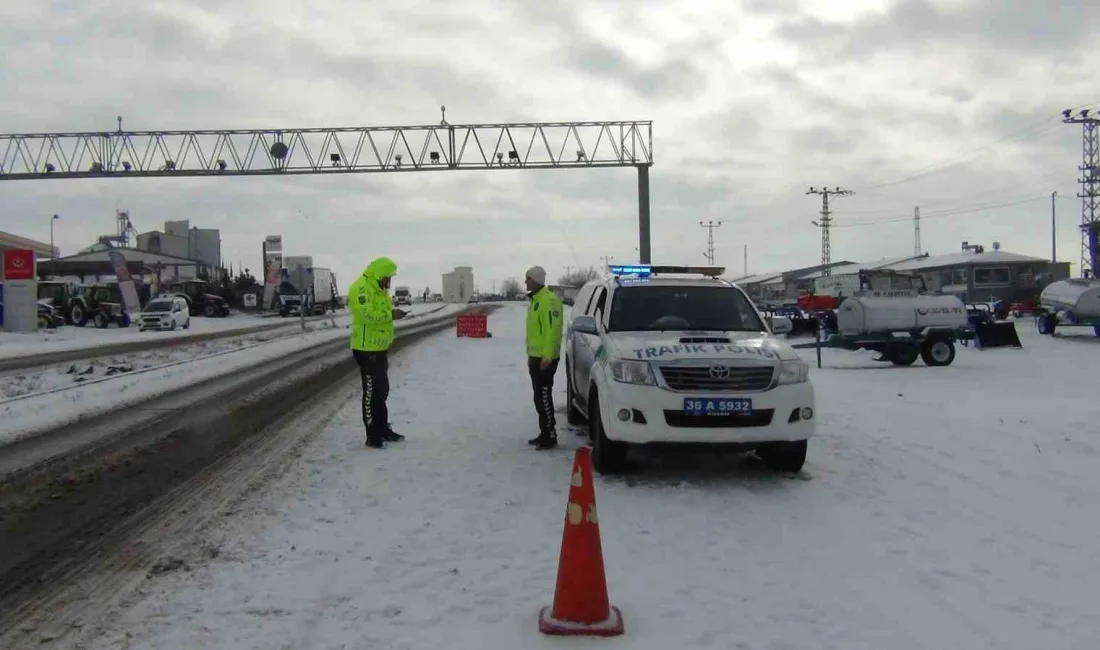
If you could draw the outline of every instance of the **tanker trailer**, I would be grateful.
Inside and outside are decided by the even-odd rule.
[[[1036,310],[1036,326],[1040,334],[1053,335],[1058,326],[1092,326],[1096,336],[1100,336],[1100,279],[1079,279],[1075,278],[1053,282],[1043,289],[1040,295],[1039,304]]]
[[[920,356],[928,366],[946,366],[952,363],[956,354],[955,342],[973,340],[975,332],[970,328],[966,307],[958,298],[948,295],[923,294],[913,290],[864,291],[846,298],[837,308],[837,332],[820,342],[793,346],[797,348],[830,347],[852,350],[866,349],[881,353],[876,361],[889,361],[897,365],[911,366]]]

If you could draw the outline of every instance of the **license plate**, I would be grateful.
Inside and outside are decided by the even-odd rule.
[[[684,412],[689,415],[752,415],[752,400],[739,398],[684,398]]]

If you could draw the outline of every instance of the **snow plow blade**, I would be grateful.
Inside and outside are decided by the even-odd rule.
[[[792,328],[786,335],[790,338],[809,335],[813,336],[819,324],[816,319],[812,318],[798,317],[800,318],[791,318]]]
[[[1014,323],[1010,321],[1002,321],[1000,322],[984,322],[976,324],[976,336],[978,345],[981,349],[1001,347],[1008,347],[1023,348]]]

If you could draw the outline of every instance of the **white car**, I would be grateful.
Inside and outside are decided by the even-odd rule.
[[[148,329],[161,330],[175,330],[179,327],[189,330],[190,324],[190,316],[188,304],[185,298],[177,296],[160,297],[149,301],[139,315],[137,320],[140,331],[144,331]]]
[[[573,425],[588,424],[596,470],[604,474],[623,470],[630,444],[675,443],[727,444],[746,451],[751,450],[777,471],[798,472],[805,462],[808,441],[815,429],[815,400],[807,363],[774,334],[790,330],[791,321],[779,317],[772,321],[773,332],[745,293],[735,285],[717,278],[725,269],[710,267],[611,266],[612,277],[587,283],[578,293],[571,315],[564,351],[568,398],[567,419]]]

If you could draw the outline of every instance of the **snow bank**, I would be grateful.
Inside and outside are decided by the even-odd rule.
[[[0,401],[0,445],[12,442],[39,431],[53,428],[116,408],[136,404],[167,392],[212,379],[277,358],[306,346],[347,337],[348,317],[337,317],[337,329],[332,329],[329,319],[310,324],[315,328],[309,332],[275,338],[269,342],[257,341],[250,343],[244,349],[228,347],[207,354],[206,358],[188,359],[186,354],[174,360],[167,360],[146,372],[128,372],[108,376],[100,375],[80,386]],[[442,309],[397,323],[398,331],[414,324],[460,311],[466,305],[448,305]],[[64,388],[63,382],[74,380],[64,371],[56,367],[42,379],[42,390],[51,390],[47,387]],[[90,364],[76,364],[78,372]],[[119,363],[133,362],[127,358],[122,358]]]
[[[1021,332],[1026,350],[963,350],[952,368],[897,368],[868,361],[860,355],[826,351],[827,369],[812,371],[818,392],[819,436],[811,442],[807,471],[798,478],[777,476],[751,457],[677,453],[646,461],[643,475],[598,480],[597,496],[611,598],[625,616],[625,638],[563,641],[539,636],[536,612],[552,599],[571,458],[570,451],[535,452],[524,443],[537,431],[522,350],[523,310],[517,305],[490,316],[491,340],[436,337],[398,356],[393,367],[392,420],[409,439],[382,452],[363,449],[357,389],[347,387],[347,407],[312,441],[291,471],[274,484],[252,492],[192,540],[191,571],[146,580],[136,601],[104,618],[93,647],[358,648],[710,648],[873,649],[982,648],[1017,649],[1094,647],[1100,619],[1092,597],[1100,570],[1095,504],[1100,501],[1095,396],[1083,357],[1100,353],[1090,342],[1045,340]],[[579,444],[576,435],[561,431],[566,447]],[[212,561],[201,546],[221,552]]]
[[[105,329],[98,329],[91,325],[84,327],[68,326],[32,333],[0,332],[0,358],[25,356],[38,353],[87,348],[109,345],[136,340],[146,340],[153,337],[165,339],[178,339],[213,332],[245,329],[272,324],[272,320],[249,314],[234,314],[225,318],[192,317],[190,329],[171,332],[140,332],[136,326],[125,328],[111,326]]]
[[[22,357],[41,353],[94,348],[138,340],[161,339],[183,339],[213,332],[224,332],[276,325],[283,323],[289,328],[298,326],[298,317],[263,317],[253,314],[234,313],[228,317],[222,318],[193,317],[189,330],[140,332],[136,326],[121,328],[113,326],[101,330],[89,325],[85,327],[65,326],[57,329],[31,333],[0,332],[0,358]],[[424,316],[444,307],[438,304],[417,304],[410,310],[413,315]],[[336,317],[347,316],[346,310],[338,310]]]
[[[191,343],[186,343],[139,352],[102,356],[78,362],[70,362],[50,366],[11,372],[0,376],[0,406],[7,400],[54,390],[71,388],[75,383],[85,383],[111,377],[120,372],[142,371],[190,361],[211,355],[240,349],[283,338],[300,336],[302,332],[297,322],[294,327],[289,327]],[[346,327],[350,322],[350,316],[340,315],[330,320],[306,322],[307,331],[331,329],[333,320],[340,327]]]

